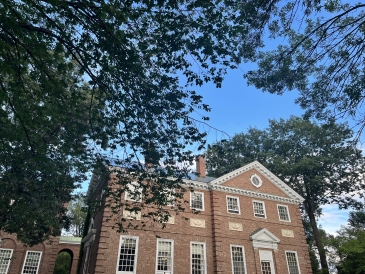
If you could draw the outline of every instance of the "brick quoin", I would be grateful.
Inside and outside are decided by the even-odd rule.
[[[94,215],[93,229],[87,237],[95,236],[89,243],[89,249],[88,258],[82,257],[85,273],[94,274],[104,273],[106,274],[117,273],[118,257],[121,236],[138,237],[138,247],[136,267],[132,273],[145,274],[156,274],[156,252],[158,239],[173,240],[173,274],[191,274],[190,242],[200,242],[205,243],[206,251],[206,271],[200,274],[220,274],[233,273],[232,266],[231,245],[244,246],[245,267],[248,274],[261,273],[261,261],[265,261],[266,256],[271,256],[272,273],[281,274],[289,273],[287,262],[286,251],[295,252],[298,261],[301,274],[312,274],[311,266],[300,213],[299,206],[302,199],[298,194],[259,163],[254,162],[219,178],[206,177],[200,159],[197,163],[200,175],[185,181],[186,188],[193,187],[194,191],[204,193],[204,210],[197,214],[193,214],[188,205],[185,211],[175,216],[173,224],[167,223],[164,229],[157,223],[148,223],[144,229],[135,229],[129,228],[127,233],[117,233],[113,222],[109,208],[100,208]],[[227,212],[227,196],[239,198],[240,215]],[[265,206],[266,218],[254,217],[253,201],[263,202]],[[115,178],[111,173],[109,181],[93,182],[94,188],[94,197],[99,197],[103,186]],[[283,205],[287,207],[291,221],[280,221],[277,205]],[[262,183],[258,188],[252,181],[252,176],[258,176]],[[183,195],[185,200],[190,201],[190,190]],[[137,224],[140,220],[131,221]],[[172,215],[176,214],[171,210]]]

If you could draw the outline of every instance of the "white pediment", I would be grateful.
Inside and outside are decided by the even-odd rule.
[[[264,228],[255,231],[250,237],[253,242],[253,247],[256,248],[269,248],[277,250],[277,246],[280,241],[281,240],[268,230]]]
[[[297,201],[300,202],[304,201],[304,198],[302,197],[290,187],[276,176],[260,163],[257,161],[253,162],[233,171],[218,178],[217,178],[210,182],[210,183],[213,187],[216,186],[223,184],[223,183],[232,179],[254,168],[260,172],[260,174],[264,176],[272,183],[286,194],[292,199]]]

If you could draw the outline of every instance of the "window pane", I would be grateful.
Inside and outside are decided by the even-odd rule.
[[[5,274],[7,273],[10,262],[11,257],[12,253],[13,250],[9,249],[0,249],[0,274]]]
[[[239,209],[238,198],[232,197],[227,197],[227,202],[228,212],[231,213],[235,213],[239,214]]]
[[[289,216],[287,208],[288,207],[282,206],[279,205],[278,208],[279,215],[279,219],[285,221],[289,221]]]
[[[205,274],[205,263],[204,252],[204,248],[203,244],[192,244],[191,248],[192,248],[191,252],[192,266],[192,274]]]
[[[134,270],[135,261],[136,253],[136,239],[134,238],[122,238],[121,241],[122,241],[120,249],[120,253],[118,267],[118,271],[126,271],[133,272]]]
[[[262,274],[271,274],[271,267],[270,262],[266,261],[261,261],[261,264]]]
[[[23,269],[23,274],[37,274],[38,270],[38,267],[41,256],[41,253],[39,252],[28,251],[26,257]]]
[[[195,209],[199,209],[202,210],[203,208],[203,195],[202,193],[198,193],[195,192],[191,193],[191,208]]]
[[[254,216],[259,217],[265,217],[264,204],[261,202],[253,202],[254,206]]]
[[[241,247],[234,247],[232,245],[231,249],[232,255],[233,271],[233,274],[245,274],[245,268],[244,261],[243,248]]]
[[[287,252],[286,254],[289,271],[289,274],[299,274],[299,268],[296,256],[296,253],[292,252]]]
[[[163,271],[164,274],[171,273],[172,269],[172,243],[168,241],[164,241],[160,240],[162,241],[158,241],[158,247],[157,266],[157,270],[159,271]]]

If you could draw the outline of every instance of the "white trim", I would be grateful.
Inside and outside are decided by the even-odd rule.
[[[289,209],[287,205],[277,204],[277,209],[279,220],[279,221],[286,222],[291,222],[291,219]],[[279,206],[284,207],[286,208],[288,217],[289,220],[283,220],[280,218],[279,207]]]
[[[8,250],[12,251],[10,253],[10,256],[8,260],[7,261],[7,266],[5,270],[5,274],[8,272],[10,265],[12,257],[13,251],[13,249],[0,248],[0,250],[6,250],[6,251]],[[3,262],[4,264],[2,265],[5,265],[5,260]],[[1,267],[1,263],[0,265]]]
[[[191,241],[190,244],[190,273],[193,274],[192,267],[192,245],[195,244],[201,244],[203,247],[204,263],[204,274],[207,274],[207,264],[206,247],[206,243],[204,242],[199,242]]]
[[[265,228],[261,229],[254,234],[250,236],[250,238],[253,242],[253,247],[256,248],[264,248],[278,250],[278,243],[280,243],[280,239],[277,237],[275,235]]]
[[[236,196],[226,195],[226,201],[227,213],[231,214],[240,215],[241,215],[240,206],[240,204],[239,197]],[[228,203],[228,198],[232,198],[236,199],[238,207],[238,213],[236,212],[229,212]]]
[[[190,208],[196,210],[203,211],[205,210],[204,199],[204,192],[194,191],[195,192],[190,191]],[[195,193],[202,194],[202,209],[197,208],[193,208],[192,205],[192,194]]]
[[[116,270],[116,274],[136,274],[137,272],[137,267],[138,253],[138,249],[139,237],[137,236],[121,235],[118,247],[118,253]],[[129,238],[136,239],[136,245],[134,263],[133,268],[133,272],[129,271],[118,271],[120,254],[121,249],[122,239],[127,239]]]
[[[301,274],[299,262],[298,257],[297,251],[286,250],[285,252],[285,256],[288,269],[288,273],[291,274],[290,271],[288,263],[287,254],[288,253],[294,253],[295,255],[296,260],[298,268],[299,274]]]
[[[245,251],[244,246],[231,244],[230,246],[231,260],[232,270],[232,274],[234,274],[233,255],[232,252],[232,247],[237,247],[242,248],[243,259],[244,265],[244,273],[247,273],[247,268],[245,256]]]
[[[257,188],[261,187],[263,182],[261,178],[261,177],[256,174],[254,174],[250,176],[250,180],[253,186],[255,186]],[[258,181],[259,182],[257,186],[253,181],[253,180],[255,177]]]
[[[158,238],[156,242],[156,264],[155,273],[158,274],[173,274],[174,266],[174,240],[170,239],[164,239]],[[170,242],[171,244],[171,272],[165,271],[158,271],[157,267],[158,267],[158,252],[159,242],[161,241],[166,242]]]
[[[254,217],[259,218],[266,219],[267,217],[265,205],[265,202],[263,201],[256,200],[252,200],[253,209],[254,215]],[[254,203],[261,203],[263,206],[264,215],[265,215],[264,217],[256,216]]]
[[[276,186],[291,198],[297,201],[297,203],[300,203],[304,201],[304,198],[302,197],[290,187],[271,172],[260,163],[257,161],[253,162],[233,171],[218,178],[211,181],[210,184],[213,185],[220,185],[225,182],[234,178],[254,168],[259,171],[261,175],[265,177]]]
[[[274,201],[288,203],[297,205],[301,203],[301,201],[300,200],[284,197],[266,193],[264,193],[236,188],[226,186],[222,185],[210,185],[211,189],[234,194],[237,194],[250,197],[262,199],[272,200]]]
[[[195,188],[203,190],[209,190],[210,188],[210,183],[205,183],[191,180],[185,179],[183,179],[183,183],[182,186],[191,187],[195,189]]]
[[[28,253],[32,252],[33,253],[40,253],[40,254],[37,267],[36,274],[38,273],[39,269],[40,262],[42,257],[42,252],[38,251],[36,251],[28,250],[26,253],[25,259],[23,265],[21,274],[22,273],[24,273],[25,264],[26,264],[28,256]]]

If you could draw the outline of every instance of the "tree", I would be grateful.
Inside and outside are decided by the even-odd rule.
[[[275,50],[264,50],[256,54],[256,60],[258,64],[258,69],[249,71],[245,75],[249,83],[262,90],[277,94],[292,90],[298,90],[300,94],[296,102],[306,110],[306,115],[325,120],[346,117],[350,116],[358,123],[360,134],[365,125],[365,118],[362,108],[364,100],[364,54],[365,45],[364,40],[365,4],[359,3],[345,3],[336,0],[330,1],[290,1],[284,5],[280,2],[276,2],[272,13],[270,22],[267,26],[269,30],[271,38],[278,38],[280,43]]]
[[[352,211],[349,213],[349,217],[348,222],[351,227],[365,230],[365,211],[363,210],[359,210],[357,211]]]
[[[74,196],[72,200],[69,203],[67,209],[67,216],[68,216],[70,220],[70,224],[69,231],[74,237],[82,237],[84,229],[87,212],[86,204],[85,201],[85,197],[83,193],[79,193],[79,194]]]
[[[207,164],[209,175],[218,176],[235,169],[253,160],[258,160],[296,191],[305,199],[302,208],[309,220],[312,228],[321,263],[322,270],[328,273],[328,269],[324,247],[323,247],[316,220],[319,215],[321,205],[330,204],[338,204],[339,208],[346,208],[350,206],[357,208],[363,205],[353,198],[355,193],[362,196],[365,186],[362,177],[365,167],[365,162],[361,150],[357,149],[350,140],[353,133],[346,124],[338,124],[331,122],[323,125],[296,117],[292,117],[287,120],[280,119],[279,121],[270,120],[268,129],[262,130],[250,128],[247,133],[236,134],[230,141],[222,141],[208,147],[207,156]]]
[[[70,272],[70,268],[72,261],[71,255],[67,252],[63,251],[58,254],[57,257],[53,274],[67,274]]]
[[[260,38],[271,4],[265,1],[244,3],[232,1],[105,1],[93,0],[65,1],[4,0],[0,5],[0,123],[2,129],[0,155],[0,229],[10,233],[17,233],[19,239],[30,245],[38,243],[53,235],[59,234],[63,226],[68,223],[63,205],[70,200],[72,191],[84,180],[86,172],[111,163],[104,157],[117,157],[125,163],[141,162],[141,157],[149,145],[154,144],[156,155],[166,169],[154,177],[154,184],[161,179],[171,189],[181,181],[182,171],[173,167],[177,164],[192,161],[192,152],[183,150],[186,146],[196,142],[199,149],[203,147],[205,133],[198,132],[197,121],[190,115],[195,109],[210,110],[191,86],[212,82],[219,88],[227,68],[235,68],[242,58],[253,56],[255,47],[261,43]],[[161,187],[154,186],[149,194],[151,203],[163,197]],[[150,176],[141,164],[134,167],[142,176]],[[170,181],[163,178],[172,175],[179,179]]]

